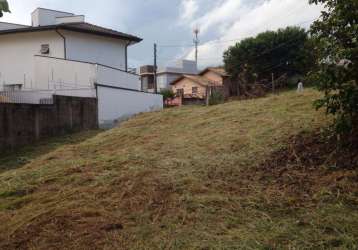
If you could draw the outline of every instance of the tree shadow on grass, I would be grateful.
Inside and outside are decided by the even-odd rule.
[[[0,152],[0,174],[1,174],[9,170],[20,168],[35,159],[41,156],[57,149],[63,146],[76,144],[86,140],[95,136],[102,132],[102,130],[93,130],[89,131],[81,132],[52,138],[44,139],[34,144],[27,146],[21,147],[17,149],[11,151],[5,152]]]

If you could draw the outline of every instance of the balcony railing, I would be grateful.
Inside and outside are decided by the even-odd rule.
[[[0,103],[28,104],[53,104],[53,95],[65,96],[86,97],[96,97],[96,93],[95,89],[91,88],[80,88],[78,89],[67,89],[45,90],[28,90],[6,91],[0,91]]]
[[[139,90],[141,89],[139,75],[133,74],[120,69],[100,64],[96,64],[88,62],[69,60],[58,58],[39,56],[35,56],[35,81],[36,89],[82,88],[90,87],[94,88],[95,83],[100,84],[132,89]]]

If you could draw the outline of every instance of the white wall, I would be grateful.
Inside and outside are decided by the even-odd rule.
[[[50,44],[50,52],[49,56],[64,58],[64,47],[62,38],[54,31],[43,31],[41,32],[35,32],[1,35],[0,38],[0,53],[1,57],[0,64],[0,91],[2,88],[3,84],[23,84],[25,88],[29,88],[35,83],[34,74],[34,70],[35,66],[34,55],[40,54],[41,44]]]
[[[132,74],[122,71],[106,67],[99,65],[97,69],[97,77],[96,79],[98,84],[108,85],[125,88],[133,89],[137,90],[141,90],[141,87],[140,78],[138,75]]]
[[[160,110],[163,108],[163,97],[160,95],[151,94],[142,92],[132,91],[102,87],[99,86],[97,90],[98,98],[98,106],[99,122],[100,126],[104,127],[108,126],[112,126],[118,121],[122,120],[139,113]]]
[[[117,39],[110,38],[94,35],[68,31],[61,31],[61,33],[65,35],[66,39],[67,51],[67,59],[84,61],[102,64],[120,69],[125,70],[125,41]]]
[[[132,74],[116,69],[90,63],[86,63],[77,61],[73,61],[41,56],[35,56],[34,60],[35,62],[35,66],[34,83],[33,88],[40,89],[58,89],[81,88],[86,88],[90,87],[94,88],[94,83],[137,90],[141,88],[139,76],[134,74]]]
[[[73,15],[74,14],[65,12],[50,10],[46,9],[38,8],[31,14],[32,18],[32,25],[35,26],[43,26],[52,25],[56,24],[56,18],[60,17],[73,16]]]
[[[182,76],[181,74],[165,73],[160,73],[157,78],[158,84],[158,90],[163,89],[167,89],[171,87],[170,84],[172,82]]]
[[[85,16],[81,15],[74,15],[76,16],[62,17],[57,17],[56,20],[56,24],[73,23],[80,22],[84,22],[85,20]]]
[[[0,91],[0,96],[8,102],[18,103],[35,104],[52,104],[53,100],[53,95],[67,96],[84,97],[89,97],[96,98],[96,90],[93,88],[83,88],[81,89],[72,89],[50,90],[38,90],[16,91]]]
[[[93,87],[96,80],[96,69],[95,65],[91,64],[52,58],[39,56],[35,56],[35,85],[37,89],[57,89],[80,88]]]
[[[53,95],[67,96],[84,97],[91,97],[96,98],[96,90],[93,88],[81,88],[77,89],[67,89],[53,90]]]
[[[93,79],[93,74],[91,70],[87,75],[83,73],[88,71],[77,64],[66,62],[69,65],[66,67],[60,62],[51,61],[47,62],[39,62],[34,55],[40,55],[41,44],[49,44],[50,48],[50,52],[49,57],[64,58],[64,43],[62,37],[54,31],[41,31],[35,32],[0,35],[0,52],[1,58],[6,58],[6,60],[0,60],[0,92],[5,84],[22,84],[24,89],[49,89],[48,85],[49,81],[69,83],[84,84],[87,86],[89,79]],[[67,59],[76,60],[102,64],[125,70],[125,42],[121,40],[74,32],[66,31],[61,32],[65,34],[67,42]],[[98,74],[99,79],[98,83],[117,86],[134,89],[140,89],[140,82],[138,76],[103,67],[100,67]],[[51,68],[56,68],[54,77]]]

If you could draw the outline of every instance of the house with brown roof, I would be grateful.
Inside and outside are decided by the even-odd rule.
[[[191,103],[195,100],[198,101],[200,100],[205,101],[208,94],[213,89],[221,91],[226,98],[230,96],[230,92],[231,84],[230,76],[223,68],[215,67],[209,67],[204,70],[197,75],[184,75],[171,83],[173,92],[179,97],[181,97]]]

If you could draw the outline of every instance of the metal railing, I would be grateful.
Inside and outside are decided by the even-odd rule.
[[[4,91],[0,92],[0,103],[7,103],[26,104],[53,104],[53,93],[49,91]]]
[[[4,103],[27,104],[41,104],[50,105],[54,103],[53,98],[54,95],[66,96],[81,97],[89,97],[96,98],[96,92],[94,88],[80,88],[78,89],[68,89],[46,90],[27,90],[5,91],[0,91],[0,103]]]

